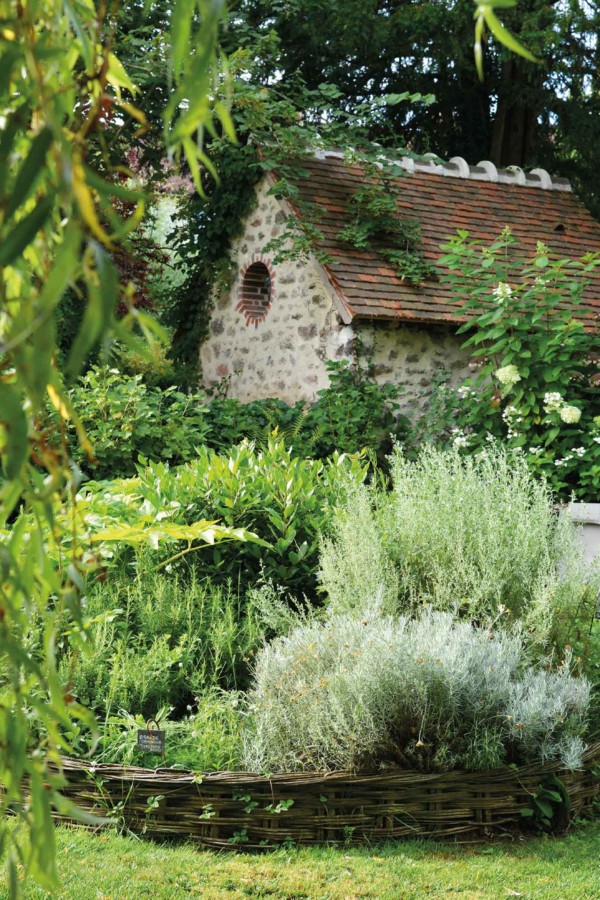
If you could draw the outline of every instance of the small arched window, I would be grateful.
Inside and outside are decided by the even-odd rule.
[[[273,276],[269,266],[262,261],[254,261],[243,270],[239,288],[237,309],[245,315],[247,325],[253,324],[258,325],[265,317],[270,307],[273,287]]]

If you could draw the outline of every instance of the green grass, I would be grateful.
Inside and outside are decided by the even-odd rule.
[[[163,845],[108,833],[93,835],[78,829],[58,829],[58,854],[62,889],[50,895],[55,898],[110,900],[151,897],[155,900],[196,897],[209,898],[269,898],[273,900],[351,900],[368,897],[377,900],[412,900],[416,898],[464,898],[468,900],[520,896],[528,900],[583,900],[600,898],[600,822],[576,828],[565,838],[532,838],[508,837],[492,844],[446,845],[412,841],[366,849],[314,849],[282,850],[259,856],[201,851],[186,845]],[[25,892],[27,899],[51,896],[30,883]],[[7,897],[5,889],[0,888],[0,898]]]

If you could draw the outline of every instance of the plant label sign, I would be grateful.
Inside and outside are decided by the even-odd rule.
[[[166,731],[158,730],[138,729],[137,736],[137,748],[144,752],[158,754],[164,756],[166,745]]]

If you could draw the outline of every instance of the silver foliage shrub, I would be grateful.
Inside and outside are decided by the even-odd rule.
[[[363,618],[333,613],[323,622],[302,625],[263,648],[257,660],[254,685],[249,695],[252,723],[245,738],[244,763],[249,769],[265,771],[326,770],[374,770],[392,764],[429,769],[469,768],[480,769],[511,762],[524,763],[558,758],[572,768],[580,765],[589,692],[587,681],[571,676],[567,662],[554,671],[526,666],[524,646],[519,634],[478,628],[447,613],[427,609],[418,619],[380,615],[378,610],[365,611]]]
[[[391,457],[392,490],[389,494],[364,487],[348,493],[344,508],[338,515],[334,538],[322,546],[320,579],[334,609],[359,611],[369,605],[378,589],[386,610],[414,611],[427,604],[441,610],[457,610],[464,616],[481,623],[502,615],[507,623],[521,622],[529,637],[543,646],[551,640],[560,644],[573,638],[568,631],[591,619],[600,582],[600,573],[585,564],[572,522],[556,514],[548,487],[529,473],[525,461],[494,447],[478,459],[462,457],[456,452],[425,447],[415,462],[407,460],[399,449]]]

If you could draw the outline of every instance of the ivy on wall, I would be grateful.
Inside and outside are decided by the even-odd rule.
[[[318,149],[345,148],[349,163],[358,164],[365,172],[364,184],[348,199],[347,214],[338,236],[358,250],[373,249],[389,261],[401,278],[419,283],[429,275],[429,268],[419,252],[419,225],[398,215],[395,202],[398,190],[394,179],[407,173],[391,155],[364,139],[366,121],[381,114],[382,107],[405,102],[430,103],[433,98],[406,94],[372,98],[351,114],[338,106],[339,93],[335,85],[321,84],[318,90],[307,90],[299,75],[281,94],[276,84],[266,87],[254,78],[257,61],[268,57],[272,62],[271,72],[277,68],[278,45],[266,43],[255,57],[243,50],[232,56],[232,72],[236,78],[232,114],[239,142],[235,147],[217,138],[212,141],[211,156],[220,180],[206,179],[204,196],[194,195],[179,214],[187,223],[174,234],[174,246],[187,274],[184,282],[167,302],[162,318],[174,329],[172,354],[177,363],[180,383],[198,381],[199,347],[208,334],[214,294],[218,282],[227,285],[232,276],[231,243],[242,234],[244,221],[256,204],[255,186],[265,173],[272,172],[276,181],[270,193],[291,203],[298,215],[290,215],[280,236],[265,244],[264,251],[272,254],[275,263],[315,256],[323,263],[330,261],[321,247],[320,206],[301,200],[298,182],[309,174],[303,162]],[[415,156],[405,150],[396,150],[396,156]]]
[[[359,189],[353,193],[346,206],[348,221],[338,233],[338,238],[347,242],[359,251],[374,250],[391,265],[400,279],[418,283],[423,282],[433,274],[433,269],[426,261],[420,249],[420,224],[416,221],[398,215],[397,200],[399,193],[398,178],[408,175],[404,169],[392,161],[380,159],[375,163],[369,159],[360,158],[356,161],[364,169],[365,177]]]
[[[166,304],[163,314],[164,321],[175,330],[171,353],[177,365],[177,378],[180,383],[195,383],[199,378],[199,347],[208,334],[215,287],[220,282],[227,283],[231,276],[230,250],[233,240],[242,234],[244,220],[256,204],[255,186],[261,175],[256,148],[251,143],[237,148],[225,143],[213,150],[213,160],[220,175],[220,181],[207,184],[205,196],[192,195],[181,212],[186,225],[176,231],[174,246],[186,269],[185,281]]]

